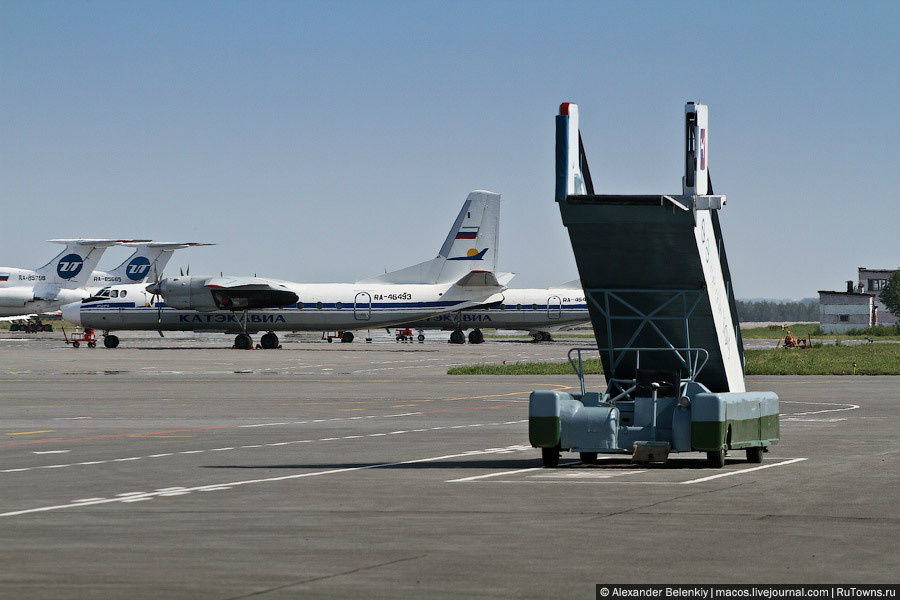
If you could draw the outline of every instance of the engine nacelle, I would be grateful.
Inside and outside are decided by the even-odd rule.
[[[0,288],[0,307],[5,307],[9,308],[18,307],[22,307],[30,302],[34,301],[34,289],[30,287],[11,287],[9,288]]]
[[[211,312],[219,309],[214,300],[210,290],[206,285],[209,279],[208,277],[184,276],[183,277],[167,278],[158,283],[147,286],[146,291],[152,294],[157,294],[163,298],[167,306],[178,309],[195,310],[203,312]]]

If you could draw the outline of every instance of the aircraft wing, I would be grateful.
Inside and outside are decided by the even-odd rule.
[[[233,290],[282,291],[290,288],[278,281],[263,278],[253,277],[238,277],[227,276],[210,278],[206,283],[206,287],[217,289]]]

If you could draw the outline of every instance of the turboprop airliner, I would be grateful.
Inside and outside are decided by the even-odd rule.
[[[495,274],[499,225],[500,195],[480,190],[469,194],[436,258],[403,269],[352,283],[299,283],[259,277],[209,276],[182,276],[163,279],[146,287],[142,299],[129,293],[125,301],[120,298],[93,298],[63,307],[63,319],[103,331],[105,345],[109,346],[110,332],[118,330],[201,331],[236,332],[235,348],[252,348],[251,333],[266,332],[259,341],[262,348],[278,348],[279,341],[275,331],[343,331],[342,341],[352,342],[354,330],[379,328],[422,319],[434,315],[499,301],[512,274]],[[114,295],[120,286],[110,286],[110,293]]]
[[[550,341],[552,332],[590,321],[584,294],[580,286],[580,282],[576,280],[557,287],[530,289],[508,289],[503,292],[501,300],[492,304],[433,316],[418,322],[403,325],[419,330],[418,341],[425,341],[425,329],[451,330],[450,343],[463,344],[466,338],[464,331],[469,329],[468,342],[476,345],[485,341],[481,329],[488,328],[528,331],[536,341]]]
[[[134,240],[88,239],[54,239],[49,241],[53,243],[65,244],[65,249],[45,265],[36,269],[26,269],[6,267],[0,267],[0,317],[27,315],[54,311],[64,304],[83,299],[90,295],[86,287],[89,278],[106,249],[123,242],[130,242]]]

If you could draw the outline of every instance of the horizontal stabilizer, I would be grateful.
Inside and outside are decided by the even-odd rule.
[[[558,285],[553,287],[553,289],[565,289],[580,290],[582,287],[580,279],[576,279]]]

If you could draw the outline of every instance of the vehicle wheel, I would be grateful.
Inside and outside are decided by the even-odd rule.
[[[746,456],[749,463],[763,463],[763,449],[760,445],[759,447],[751,447],[746,449]]]
[[[594,452],[580,452],[580,458],[581,462],[585,464],[596,464],[597,462],[598,453]]]
[[[420,342],[424,342],[425,340],[425,335],[420,333],[419,335],[418,333],[417,340]]]
[[[544,332],[538,331],[539,332],[534,332],[532,335],[535,342],[541,342],[546,341],[549,337],[549,335]]]
[[[247,350],[251,349],[253,344],[251,336],[248,334],[242,333],[237,335],[235,339],[234,346],[236,349]]]
[[[341,340],[342,343],[352,343],[354,339],[354,334],[351,332],[347,331],[342,333]]]
[[[449,340],[450,344],[465,344],[465,336],[462,330],[454,330],[451,334]]]
[[[47,324],[43,326],[43,331],[46,332],[51,332],[53,331],[53,327],[51,324]]]
[[[260,342],[262,349],[277,349],[279,342],[279,340],[276,334],[271,332],[265,334],[261,337]]]
[[[484,338],[483,334],[480,329],[475,329],[469,333],[468,338],[470,344],[479,344],[484,342]]]
[[[87,344],[88,348],[90,348],[92,349],[96,347],[96,342],[88,342]]]
[[[724,467],[725,461],[725,452],[724,448],[720,449],[720,450],[711,452],[707,452],[707,463],[709,467],[714,468],[720,468]]]
[[[80,343],[77,341],[73,341],[72,343],[72,347],[77,349],[78,348],[80,347]]]
[[[327,337],[327,342],[329,343],[333,343],[333,338],[330,336]]]
[[[542,448],[542,463],[544,467],[551,468],[557,467],[559,465],[560,457],[560,449],[558,445],[556,447],[550,448]]]
[[[115,335],[108,335],[104,337],[104,346],[107,348],[116,348],[119,344],[119,338]]]

